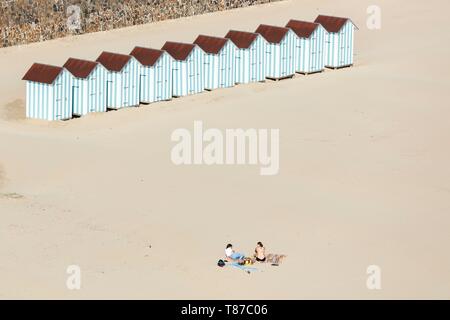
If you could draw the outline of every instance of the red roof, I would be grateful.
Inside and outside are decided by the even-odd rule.
[[[238,48],[242,49],[246,49],[250,47],[253,42],[254,42],[258,35],[257,33],[246,32],[240,31],[230,30],[225,37],[225,38],[229,38]]]
[[[90,61],[71,58],[69,58],[64,65],[64,69],[65,68],[74,76],[78,78],[87,78],[99,63]]]
[[[196,44],[201,48],[207,53],[216,54],[218,54],[225,45],[227,43],[228,39],[224,38],[208,36],[203,35],[199,35],[195,41],[193,42]]]
[[[309,38],[316,29],[320,25],[319,23],[315,23],[297,20],[290,20],[286,26],[286,27],[290,28],[296,33],[298,37],[305,38]]]
[[[105,68],[109,70],[109,71],[120,72],[123,68],[129,61],[132,57],[130,55],[126,55],[107,52],[102,52],[100,56],[98,57],[96,61],[102,64]]]
[[[168,52],[174,59],[182,61],[186,60],[189,55],[195,47],[195,46],[196,45],[192,44],[173,42],[166,42],[162,48],[162,50],[164,50]]]
[[[268,42],[273,43],[280,43],[288,32],[289,32],[289,28],[266,25],[263,24],[259,26],[255,32],[261,34]]]
[[[349,18],[336,17],[332,16],[320,15],[315,19],[314,23],[319,23],[329,32],[339,32],[341,29],[349,19]]]
[[[63,68],[61,67],[54,66],[36,63],[34,63],[24,76],[22,79],[23,80],[36,82],[48,84],[52,84],[63,70]]]
[[[131,53],[130,54],[130,55],[135,57],[142,65],[147,66],[153,66],[159,59],[164,52],[163,50],[154,49],[141,47],[135,47]]]

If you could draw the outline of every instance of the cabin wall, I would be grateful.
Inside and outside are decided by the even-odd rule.
[[[73,115],[72,104],[72,99],[73,97],[71,87],[72,89],[72,77],[70,73],[65,69],[54,82],[54,95],[53,116],[53,120],[62,120],[71,119]]]
[[[204,64],[205,84],[205,89],[211,90],[221,88],[231,87],[235,85],[235,67],[236,47],[230,40],[227,43],[218,54],[207,54],[206,52],[204,56],[205,60]]]
[[[296,72],[305,73],[309,73],[321,71],[324,69],[325,33],[325,29],[320,26],[313,33],[309,38],[304,38],[296,37],[296,53],[295,58]]]
[[[290,30],[283,39],[280,43],[276,44],[272,43],[268,43],[266,52],[267,56],[267,62],[266,77],[276,79],[283,78],[291,76],[295,74],[295,37],[294,33]]]
[[[139,63],[135,58],[131,58],[127,65],[123,68],[121,72],[108,72],[107,89],[107,107],[113,109],[117,109],[134,106],[138,106],[140,101],[139,92],[140,72]]]
[[[242,83],[250,83],[249,79],[250,77],[249,72],[246,67],[249,63],[250,57],[250,51],[249,49],[245,49],[237,48],[236,50],[235,63],[235,83],[239,84]]]
[[[267,41],[262,37],[258,36],[254,43],[251,45],[250,49],[248,71],[249,69],[249,82],[259,82],[265,80],[266,68],[267,67],[266,62],[266,56],[265,54],[267,45]]]
[[[29,81],[26,81],[26,117],[28,118],[46,120],[55,120],[53,116],[53,109],[54,101],[53,97],[54,91],[53,85]]]
[[[326,45],[326,53],[325,66],[333,68],[336,68],[353,65],[354,47],[354,33],[355,27],[351,21],[347,21],[346,23],[338,33],[326,33],[325,41]]]
[[[87,106],[85,110],[87,113],[96,112],[104,112],[107,110],[106,105],[106,88],[107,70],[103,66],[99,64],[87,79],[86,84],[87,87],[85,101]]]
[[[71,106],[72,96],[71,90],[72,84],[71,76],[65,69],[55,80],[53,84],[47,84],[28,81],[26,83],[26,117],[29,118],[51,121],[60,120],[64,120],[72,118],[72,110]]]
[[[205,53],[197,47],[195,47],[185,61],[174,60],[172,72],[173,78],[173,96],[177,97],[182,96],[199,93],[205,90],[204,69]]]
[[[72,110],[74,115],[81,116],[87,114],[87,81],[84,79],[73,77],[72,80],[72,91],[73,95],[72,102]]]
[[[122,71],[122,103],[123,107],[127,107],[138,106],[140,102],[139,92],[140,86],[140,78],[139,74],[140,70],[140,64],[135,58],[131,58],[127,65],[126,65]]]
[[[86,79],[73,77],[73,115],[82,116],[92,112],[104,112],[107,110],[106,95],[106,87],[107,71],[103,66],[99,64]]]
[[[241,49],[237,48],[236,52],[235,65],[235,79],[236,83],[246,83],[264,81],[266,74],[266,49],[267,43],[263,37],[258,36],[249,48],[245,49]]]
[[[219,53],[219,57],[218,66],[219,71],[218,88],[224,88],[231,87],[235,85],[235,68],[236,46],[229,40]]]
[[[215,89],[219,87],[219,76],[220,78],[219,72],[220,74],[219,65],[219,58],[218,54],[213,54],[205,53],[204,72],[205,76],[204,80],[205,84],[205,89],[210,90],[211,90]]]
[[[140,66],[140,102],[149,103],[160,101],[169,100],[172,98],[172,76],[173,60],[171,56],[166,53],[164,53],[156,63],[152,67],[144,66]]]

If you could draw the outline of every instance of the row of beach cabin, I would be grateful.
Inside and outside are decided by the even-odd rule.
[[[137,47],[128,55],[106,52],[101,53],[95,62],[71,58],[61,67],[34,63],[22,79],[26,81],[26,117],[48,120],[64,120],[94,112],[104,112],[110,109],[117,109],[155,102],[198,93],[207,90],[231,87],[237,84],[266,81],[264,79],[280,79],[292,77],[296,73],[310,74],[323,71],[325,67],[332,68],[340,68],[353,65],[354,32],[357,28],[350,19],[330,16],[319,15],[314,22],[292,20],[284,27],[260,25],[255,32],[229,31],[223,38],[201,35],[192,43],[166,42],[161,49]]]

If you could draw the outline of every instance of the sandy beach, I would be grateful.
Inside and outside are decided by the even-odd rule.
[[[381,30],[368,30],[366,8],[374,3],[367,0],[290,0],[276,3],[9,48],[0,49],[0,255],[0,298],[65,299],[283,299],[340,298],[345,299],[450,298],[450,136],[449,117],[450,38],[447,13],[450,3],[443,0],[417,1],[378,1],[382,15]],[[244,85],[125,110],[92,115],[68,121],[50,123],[25,119],[25,83],[20,80],[33,62],[61,65],[70,57],[94,60],[104,50],[128,54],[136,45],[160,48],[166,40],[193,42],[198,34],[224,36],[229,29],[254,31],[260,23],[284,25],[292,18],[313,21],[319,13],[350,17],[357,26],[354,67],[280,81]],[[197,119],[209,128],[275,128],[280,130],[280,170],[277,176],[260,176],[258,166],[174,165],[171,160],[171,133],[178,128],[192,129]],[[233,268],[219,269],[216,264],[228,243],[251,255],[258,240],[264,242],[268,251],[289,256],[280,267],[258,266],[259,271],[249,274]],[[67,290],[67,266],[79,265],[82,273],[82,290]],[[381,270],[382,290],[368,290],[366,267],[377,264]]]

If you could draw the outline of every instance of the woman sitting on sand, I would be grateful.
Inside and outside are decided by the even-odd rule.
[[[256,260],[256,261],[261,262],[265,262],[266,260],[265,249],[262,243],[258,241],[257,246],[255,249],[255,253],[254,256]]]
[[[245,258],[245,255],[238,253],[233,250],[232,244],[228,244],[226,247],[225,252],[226,258],[230,260],[239,261]]]

